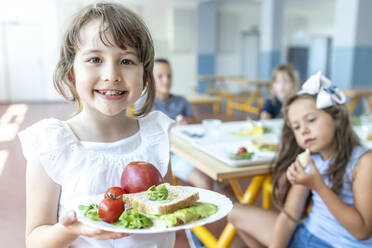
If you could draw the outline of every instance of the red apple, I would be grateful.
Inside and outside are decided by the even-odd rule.
[[[139,161],[135,161],[128,164],[124,169],[121,178],[121,187],[128,193],[135,193],[145,191],[150,187],[154,185],[158,185],[163,183],[163,178],[158,170],[155,166],[148,162]]]

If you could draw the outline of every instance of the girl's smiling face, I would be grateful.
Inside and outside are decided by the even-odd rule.
[[[76,90],[83,104],[83,110],[96,110],[105,115],[110,116],[114,116],[120,113],[134,103],[141,95],[144,85],[143,81],[144,71],[143,65],[139,60],[136,50],[130,47],[124,50],[115,45],[109,44],[115,44],[110,33],[105,34],[109,41],[105,41],[106,45],[100,40],[99,33],[99,28],[100,22],[97,20],[92,20],[83,27],[80,32],[80,43],[74,61],[72,75],[71,75],[75,84]]]
[[[335,151],[334,150],[333,143],[335,135],[335,123],[332,117],[324,111],[316,108],[315,102],[313,99],[303,98],[294,101],[288,108],[288,118],[290,126],[295,136],[298,145],[304,149],[309,148],[311,152],[318,152],[322,154],[323,159],[328,159],[333,157]]]

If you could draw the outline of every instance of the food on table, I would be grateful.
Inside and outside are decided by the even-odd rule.
[[[127,193],[120,187],[112,187],[110,188],[109,188],[106,192],[104,196],[106,198],[110,198],[110,195],[113,195],[115,197],[120,197],[124,194]]]
[[[119,218],[123,212],[125,208],[124,203],[120,196],[117,197],[112,194],[109,194],[108,197],[101,201],[98,208],[98,212],[99,216],[103,221],[111,223],[118,221]]]
[[[238,132],[232,132],[228,133],[231,135],[238,136],[255,136],[262,135],[262,134],[271,132],[271,128],[268,127],[255,124],[253,124],[252,129],[247,129],[243,128]]]
[[[308,165],[310,155],[310,151],[311,150],[307,149],[306,150],[298,155],[298,158],[302,167],[305,168],[306,168],[307,164]]]
[[[240,154],[247,153],[247,149],[245,147],[241,147],[239,148],[238,149],[237,154]]]
[[[244,147],[239,147],[236,153],[231,153],[229,154],[229,158],[232,160],[247,160],[251,159],[254,154],[254,152],[248,152],[248,150]]]
[[[138,193],[126,194],[122,195],[122,199],[118,199],[124,206],[124,201],[129,209],[123,211],[117,221],[112,224],[114,225],[132,229],[156,227],[169,227],[189,223],[200,219],[209,217],[217,212],[218,208],[216,205],[203,202],[196,202],[199,198],[199,193],[190,187],[178,186],[173,186],[166,183],[160,185],[151,187],[146,191]],[[88,206],[79,205],[79,209],[85,211],[84,215],[95,221],[104,220],[99,212],[101,207],[102,202],[99,208],[97,204],[92,204]],[[158,193],[153,197],[154,192]],[[105,199],[102,201],[110,200],[112,199]]]
[[[128,193],[135,193],[145,191],[149,188],[154,185],[158,185],[163,183],[163,178],[158,170],[155,166],[148,162],[139,161],[135,161],[128,164],[124,169],[122,173],[121,180],[121,187]]]
[[[259,139],[257,138],[252,140],[252,144],[258,148],[259,150],[264,151],[268,151],[273,152],[277,151],[278,147],[278,143],[275,141],[271,139],[267,138],[263,138]]]

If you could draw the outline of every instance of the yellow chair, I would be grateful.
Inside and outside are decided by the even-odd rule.
[[[262,207],[265,209],[270,209],[271,207],[271,197],[273,188],[272,187],[272,177],[271,175],[267,177],[266,177],[263,183],[263,190]]]
[[[130,116],[133,117],[135,112],[135,108],[134,105],[133,105],[129,106],[129,108],[127,109],[127,113],[129,117]]]
[[[239,80],[235,80],[231,82],[239,85],[248,86],[255,86],[254,90],[249,92],[242,96],[228,98],[226,109],[226,113],[228,117],[232,117],[232,112],[234,109],[253,114],[258,115],[260,110],[263,105],[264,101],[264,97],[261,91],[261,88],[266,87],[266,88],[270,87],[270,82],[264,81],[259,81]]]
[[[351,100],[347,105],[349,113],[352,114],[356,107],[359,101],[363,98],[365,98],[366,101],[370,110],[372,110],[372,90],[370,89],[353,89],[349,90],[343,90],[343,91],[347,97],[351,98]]]
[[[253,92],[252,92],[248,98],[244,97],[238,97],[228,98],[227,103],[226,109],[226,113],[228,117],[232,117],[233,110],[238,110],[249,113],[253,114],[258,115],[261,108],[263,106],[264,100],[263,96],[261,96],[259,92],[255,91]],[[253,104],[256,102],[256,105]]]
[[[175,185],[176,187],[177,183],[177,178],[174,174],[173,177],[173,185]]]

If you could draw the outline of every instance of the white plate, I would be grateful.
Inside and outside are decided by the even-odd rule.
[[[247,139],[243,141],[226,142],[224,143],[219,143],[207,145],[196,145],[199,149],[203,151],[209,155],[223,162],[227,165],[232,167],[236,167],[253,165],[269,163],[274,159],[276,152],[267,152],[258,150],[257,148],[253,146],[250,139]],[[230,153],[236,153],[239,147],[246,147],[249,152],[254,152],[254,153],[251,159],[235,160],[230,159]]]
[[[154,233],[170,232],[184,229],[188,229],[197,226],[201,226],[210,223],[214,222],[226,216],[231,210],[233,206],[231,200],[226,196],[216,192],[204,189],[192,187],[187,187],[199,192],[199,202],[205,202],[214,204],[218,206],[218,209],[216,213],[208,217],[188,224],[165,228],[163,227],[155,227],[140,229],[129,229],[118,226],[102,221],[94,221],[89,218],[84,216],[84,210],[79,210],[78,206],[79,205],[89,205],[94,203],[99,204],[103,200],[104,196],[103,194],[98,195],[89,197],[79,200],[79,204],[75,207],[75,210],[80,221],[87,225],[101,229],[114,232],[145,234]]]

